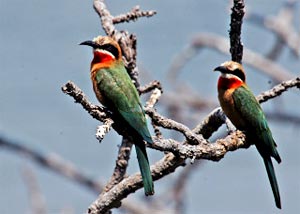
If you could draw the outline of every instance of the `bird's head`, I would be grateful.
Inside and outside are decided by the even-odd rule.
[[[245,73],[243,68],[241,64],[233,61],[226,61],[219,66],[214,69],[214,71],[219,71],[221,72],[221,76],[225,78],[237,78],[244,82],[245,82]]]
[[[119,45],[115,40],[110,37],[106,36],[99,36],[91,40],[80,43],[80,45],[85,45],[93,47],[94,57],[93,63],[101,63],[113,60],[118,60],[122,59],[122,55],[120,46]]]
[[[219,66],[214,69],[214,71],[220,71],[221,73],[220,79],[219,80],[218,87],[227,88],[239,87],[241,85],[245,83],[246,79],[245,73],[243,68],[241,64],[233,61],[226,61]]]

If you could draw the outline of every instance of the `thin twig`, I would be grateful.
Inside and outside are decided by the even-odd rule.
[[[149,108],[154,108],[155,104],[157,103],[160,98],[162,94],[162,91],[156,88],[157,89],[154,89],[149,99],[146,103],[146,106],[144,107]]]
[[[138,18],[143,17],[150,17],[156,14],[157,12],[153,10],[147,11],[141,11],[139,6],[135,6],[131,11],[125,14],[120,15],[113,18],[113,24],[116,24],[124,22],[136,21]]]
[[[260,94],[257,98],[257,100],[261,103],[268,101],[268,100],[281,95],[284,92],[291,88],[296,87],[299,89],[300,89],[300,77],[297,77],[291,80],[285,81],[277,85],[271,89],[267,91]]]
[[[122,122],[118,117],[114,115],[105,108],[100,106],[94,105],[90,102],[88,100],[86,96],[78,86],[73,83],[73,82],[69,81],[61,88],[64,93],[74,98],[74,99],[76,103],[80,103],[87,112],[94,118],[104,123],[109,120],[109,124],[121,135],[127,136],[128,134],[128,128],[123,126]]]
[[[74,84],[73,82],[69,81],[61,88],[64,93],[74,98],[74,99],[76,103],[80,103],[86,111],[88,111],[91,116],[96,119],[102,122],[103,122],[107,119],[109,119],[112,117],[110,113],[104,108],[94,105],[90,102],[88,100],[86,96],[79,87]]]
[[[140,88],[140,93],[146,93],[152,90],[153,90],[146,104],[145,108],[154,108],[154,107],[160,98],[163,92],[161,87],[160,82],[156,81],[154,81],[142,88]],[[154,121],[151,121],[151,124],[154,130],[156,137],[160,139],[161,137],[162,139],[162,134],[159,128],[160,127],[156,125]]]
[[[160,82],[156,80],[152,81],[146,85],[142,87],[138,87],[140,88],[138,90],[140,94],[144,94],[154,90],[154,89],[158,89],[162,92],[160,93],[163,93],[162,87]]]
[[[189,143],[194,144],[201,141],[203,139],[201,135],[197,135],[190,130],[189,128],[182,124],[170,119],[163,116],[158,113],[153,109],[149,108],[145,108],[145,111],[151,118],[154,124],[155,124],[164,128],[169,129],[175,130],[181,132],[186,138]]]

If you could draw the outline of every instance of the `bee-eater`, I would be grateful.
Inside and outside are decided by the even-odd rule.
[[[216,71],[220,71],[221,75],[218,81],[218,96],[221,107],[226,115],[236,127],[238,129],[245,132],[247,138],[254,143],[264,162],[272,189],[275,201],[277,207],[281,209],[280,195],[275,173],[271,158],[272,157],[280,164],[281,159],[276,148],[276,144],[273,138],[264,114],[261,107],[247,85],[245,79],[246,79],[244,70],[241,64],[231,61],[226,61],[218,67],[213,70]]]
[[[121,49],[118,43],[110,37],[104,36],[99,36],[90,41],[83,42],[79,45],[87,45],[93,48],[94,57],[91,63],[91,67],[90,71],[93,88],[97,98],[100,102],[125,122],[130,127],[131,133],[134,133],[134,140],[139,166],[141,172],[145,193],[145,195],[154,195],[154,188],[149,163],[146,151],[146,147],[144,141],[151,143],[153,142],[147,126],[144,110],[140,102],[138,93],[136,88],[132,82],[130,77],[127,72],[123,62]]]

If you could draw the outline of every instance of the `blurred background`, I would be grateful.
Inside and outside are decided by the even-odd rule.
[[[18,142],[45,154],[59,155],[89,177],[105,184],[112,174],[121,137],[112,130],[100,145],[95,138],[95,130],[99,122],[90,117],[80,105],[74,103],[72,98],[62,93],[61,88],[69,79],[77,84],[93,103],[97,104],[89,77],[89,68],[92,54],[90,49],[77,45],[82,42],[103,33],[98,16],[92,8],[93,1],[66,0],[62,1],[17,1],[0,0],[0,135]],[[192,0],[188,1],[172,0],[159,1],[137,0],[126,1],[110,0],[106,4],[113,15],[126,13],[137,4],[144,10],[156,10],[158,14],[150,18],[141,18],[136,22],[117,25],[117,30],[126,30],[137,35],[138,41],[138,61],[141,83],[144,84],[155,79],[162,83],[164,93],[158,106],[158,112],[181,122],[192,128],[201,121],[211,111],[218,106],[216,86],[218,75],[211,70],[224,61],[229,60],[230,56],[209,48],[201,50],[184,65],[176,75],[176,80],[171,80],[172,72],[171,66],[178,55],[190,45],[193,38],[201,32],[210,32],[228,38],[230,15],[230,1],[211,0],[207,1]],[[190,172],[186,185],[183,208],[186,214],[203,213],[295,213],[300,212],[300,141],[300,94],[299,90],[293,89],[262,105],[269,118],[269,124],[283,162],[279,165],[274,162],[282,200],[282,212],[276,209],[272,193],[262,160],[254,147],[229,153],[220,162],[202,161]],[[34,163],[24,155],[0,147],[0,213],[6,214],[17,213],[32,213],[28,188],[26,182],[26,172],[30,171],[35,178],[45,203],[47,213],[84,213],[91,202],[95,200],[97,195],[86,188]],[[242,31],[242,40],[245,47],[263,55],[268,54],[277,42],[277,37],[273,32],[245,19]],[[255,0],[246,2],[246,14],[251,13],[266,17],[277,16],[287,1]],[[249,85],[256,95],[274,86],[275,80],[252,66],[245,65]],[[155,182],[157,194],[151,200],[155,201],[155,197],[172,202],[172,189],[176,183],[176,178],[185,168],[178,168],[175,173]],[[288,71],[291,76],[299,76],[300,60],[284,45],[275,61]],[[300,20],[299,3],[295,0],[294,15],[290,24],[299,32]],[[192,107],[180,101],[187,95],[192,95],[200,104]],[[129,174],[139,171],[134,153],[129,164]],[[151,163],[157,161],[164,155],[160,152],[149,150]],[[129,196],[130,200],[143,199],[143,190]],[[164,132],[165,136],[182,139],[181,135],[171,132]],[[225,129],[221,129],[212,139],[226,134]],[[293,117],[276,117],[276,113]]]

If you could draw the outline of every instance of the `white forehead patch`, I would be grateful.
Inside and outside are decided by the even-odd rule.
[[[102,49],[95,49],[96,52],[98,52],[109,55],[114,59],[115,59],[115,56],[110,52],[106,50]]]
[[[223,78],[230,79],[234,78],[240,80],[242,82],[243,82],[238,76],[228,73],[221,73],[221,75]]]

